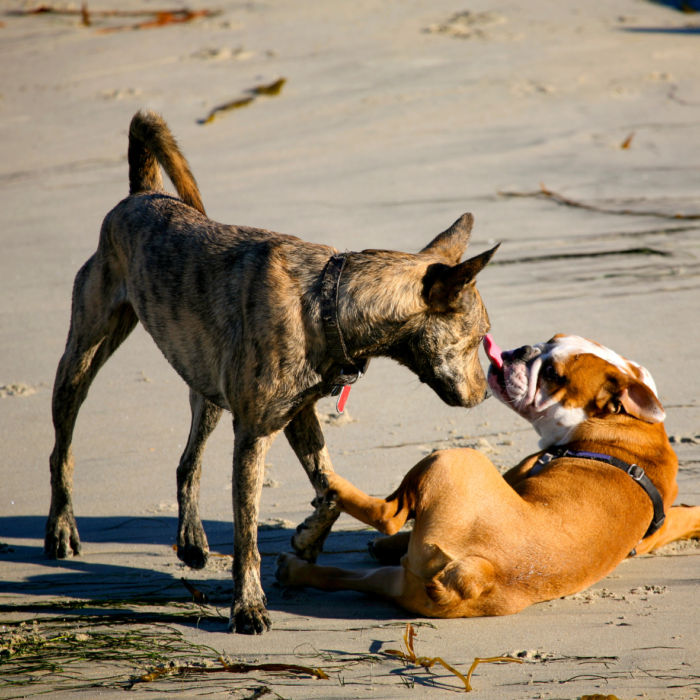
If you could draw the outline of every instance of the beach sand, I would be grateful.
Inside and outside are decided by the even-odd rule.
[[[680,459],[678,503],[700,504],[700,236],[700,40],[697,17],[639,0],[546,1],[414,0],[191,2],[192,10],[219,9],[221,14],[153,29],[100,32],[149,18],[90,16],[92,26],[83,26],[80,15],[9,15],[30,5],[6,0],[0,4],[0,438],[0,646],[7,641],[7,621],[36,619],[49,637],[46,615],[66,617],[65,629],[87,635],[124,610],[153,614],[111,629],[116,634],[160,619],[215,664],[218,653],[246,663],[284,662],[325,668],[328,680],[263,673],[168,676],[134,686],[156,697],[260,697],[266,687],[283,699],[444,697],[464,689],[459,679],[439,666],[427,671],[381,653],[399,647],[406,622],[418,624],[417,654],[440,657],[465,673],[474,658],[519,653],[525,664],[480,665],[472,678],[476,697],[490,700],[571,699],[594,694],[653,699],[700,698],[699,588],[700,550],[695,542],[629,561],[583,594],[534,606],[511,618],[419,621],[391,604],[356,594],[281,590],[274,582],[274,557],[288,548],[293,528],[311,512],[312,490],[285,440],[277,440],[270,451],[261,508],[262,575],[274,629],[257,638],[226,634],[230,596],[232,428],[226,416],[210,440],[204,462],[201,511],[214,556],[202,572],[183,567],[172,548],[177,528],[175,469],[189,430],[188,390],[140,326],[95,380],[75,430],[75,509],[83,543],[83,556],[57,563],[43,558],[43,533],[50,497],[48,457],[52,447],[51,388],[68,329],[72,280],[95,249],[102,217],[127,193],[127,126],[137,108],[161,111],[187,155],[212,219],[280,231],[347,250],[386,248],[415,252],[468,210],[476,217],[470,254],[503,243],[479,282],[496,340],[503,349],[545,340],[558,331],[587,336],[646,366],[654,376]],[[371,494],[386,495],[421,456],[444,446],[476,446],[504,470],[537,448],[535,431],[493,399],[471,410],[449,408],[404,368],[380,359],[351,392],[347,410],[353,420],[324,426],[335,469]],[[0,655],[0,698],[63,689],[59,697],[117,697],[128,680],[161,663],[124,654],[118,667],[100,659],[80,665],[84,677],[46,676],[38,669],[30,686],[6,686]],[[373,534],[343,515],[328,541],[322,562],[359,567],[371,565],[364,547]],[[158,595],[162,606],[68,610],[35,607],[79,598],[122,600]],[[181,576],[209,595],[216,606],[202,609],[202,619],[172,620],[173,602],[188,600]],[[279,96],[258,96],[248,105],[201,124],[216,106],[251,96],[252,88],[286,78]],[[104,2],[88,9],[164,9],[160,0]],[[593,208],[570,206],[540,192],[540,182],[550,191]],[[330,398],[318,405],[323,416],[335,412]]]

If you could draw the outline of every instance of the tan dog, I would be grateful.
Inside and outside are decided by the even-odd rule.
[[[256,547],[259,504],[266,452],[275,436],[283,430],[319,496],[324,491],[324,475],[333,471],[315,408],[317,399],[343,389],[360,377],[371,357],[388,356],[409,368],[451,406],[476,406],[488,391],[478,357],[479,345],[490,325],[474,281],[496,249],[462,262],[474,219],[466,214],[417,254],[375,250],[340,254],[331,247],[306,243],[297,238],[260,229],[220,224],[206,217],[195,179],[163,119],[150,111],[133,117],[129,134],[129,196],[105,216],[96,253],[84,265],[75,278],[70,332],[56,375],[52,407],[56,442],[50,459],[52,495],[44,548],[50,558],[64,558],[81,551],[72,504],[72,437],[79,410],[98,371],[140,321],[169,362],[190,387],[191,431],[177,470],[179,515],[178,556],[195,569],[206,565],[209,548],[199,515],[198,495],[204,446],[225,408],[233,413],[234,596],[229,627],[237,632],[260,633],[271,626],[260,581],[260,557]],[[315,512],[298,529],[291,546],[305,559],[314,560],[340,511],[322,498]],[[159,162],[175,185],[180,198],[163,192]]]
[[[579,592],[607,575],[630,554],[646,552],[674,540],[700,537],[700,507],[670,507],[677,494],[677,459],[669,443],[662,422],[665,416],[648,371],[599,345],[575,336],[558,335],[548,342],[502,354],[487,335],[485,343],[491,362],[489,385],[499,399],[533,424],[546,451],[530,456],[503,476],[480,452],[468,449],[439,451],[425,458],[408,473],[397,491],[386,499],[368,497],[337,474],[329,475],[328,499],[336,499],[345,512],[391,536],[375,540],[370,549],[384,563],[400,560],[400,565],[353,572],[308,564],[290,555],[279,556],[277,577],[284,585],[313,587],[328,591],[350,589],[386,596],[410,611],[432,617],[464,617],[513,614],[532,604]],[[416,518],[413,532],[395,534],[409,518]]]

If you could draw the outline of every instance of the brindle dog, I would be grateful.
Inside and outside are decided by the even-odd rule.
[[[178,557],[194,569],[205,566],[209,547],[199,516],[198,494],[204,445],[225,408],[232,412],[234,433],[233,482],[234,541],[232,631],[258,634],[271,626],[260,581],[260,562],[256,534],[265,455],[274,437],[283,430],[319,496],[328,488],[324,474],[333,471],[315,408],[316,401],[330,394],[342,374],[324,330],[320,300],[324,275],[336,249],[265,230],[219,224],[206,217],[194,177],[163,119],[153,112],[136,113],[129,130],[129,196],[108,213],[102,225],[97,251],[81,268],[74,283],[71,324],[65,352],[58,366],[52,405],[56,439],[51,459],[52,502],[46,529],[45,552],[54,559],[80,553],[81,547],[72,506],[72,436],[77,413],[97,372],[140,321],[189,388],[192,420],[189,438],[177,470],[179,514]],[[468,407],[480,403],[488,393],[478,357],[478,347],[490,324],[475,284],[476,274],[486,266],[496,248],[461,263],[474,220],[468,213],[417,254],[378,250],[348,253],[335,291],[337,324],[352,362],[385,355],[408,367],[449,405]],[[299,528],[291,543],[299,556],[313,562],[340,511],[318,499],[316,512]],[[159,162],[176,187],[179,198],[163,191]]]

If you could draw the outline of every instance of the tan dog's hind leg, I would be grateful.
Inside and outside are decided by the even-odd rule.
[[[384,565],[398,565],[402,557],[407,553],[412,532],[399,532],[393,535],[384,537],[380,537],[370,541],[368,546],[369,552],[378,562]]]
[[[50,459],[52,493],[50,510],[45,533],[45,552],[48,557],[61,559],[80,552],[81,546],[72,506],[72,489],[74,464],[71,447],[73,433],[79,410],[98,371],[134,328],[138,320],[132,306],[127,299],[125,287],[113,265],[107,263],[99,250],[79,271],[74,282],[71,325],[65,351],[58,367],[53,391],[52,410],[55,433],[55,444]]]
[[[223,411],[191,388],[190,393],[190,402],[192,417],[191,428],[189,438],[177,469],[177,484],[179,515],[177,546],[178,558],[194,569],[204,568],[208,559],[209,547],[199,513],[199,489],[202,466],[202,459],[206,441],[218,423]]]
[[[675,541],[700,538],[700,506],[681,506],[673,506],[667,514],[665,522],[657,532],[642,541],[636,547],[636,554],[641,555]]]
[[[480,599],[481,592],[488,586],[493,576],[493,569],[489,563],[481,559],[476,559],[462,562],[453,560],[436,546],[423,547],[425,557],[418,562],[418,571],[414,572],[412,561],[404,560],[400,566],[389,566],[376,569],[344,570],[338,567],[316,565],[305,562],[291,554],[282,553],[277,560],[276,578],[284,586],[295,588],[311,587],[328,592],[351,590],[380,596],[392,600],[408,611],[430,617],[445,618],[508,614],[516,612],[525,606],[495,605],[491,603],[486,607]]]
[[[479,541],[505,531],[504,538],[522,522],[521,500],[484,455],[472,450],[456,450],[431,454],[410,470],[395,493],[384,499],[369,496],[335,473],[327,475],[329,487],[326,497],[335,499],[341,509],[362,522],[390,535],[388,551],[405,550],[400,565],[370,570],[351,571],[309,564],[289,554],[281,554],[277,561],[277,579],[284,585],[295,587],[313,587],[326,591],[351,590],[380,595],[391,599],[409,611],[432,617],[460,617],[513,614],[532,602],[520,590],[498,586],[499,575],[496,563],[483,555]],[[417,518],[413,532],[395,534],[411,516]],[[511,544],[501,542],[501,549],[517,548],[520,539],[515,534]]]
[[[311,587],[328,592],[351,590],[375,594],[394,599],[400,598],[405,584],[405,570],[401,567],[384,567],[376,569],[347,570],[336,567],[311,564],[300,559],[291,554],[282,553],[277,560],[277,579],[283,585],[291,587]]]

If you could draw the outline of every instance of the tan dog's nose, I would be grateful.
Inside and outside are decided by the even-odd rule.
[[[502,358],[505,363],[512,364],[516,362],[520,362],[527,363],[537,355],[537,351],[530,345],[526,345],[513,350],[502,352]]]

